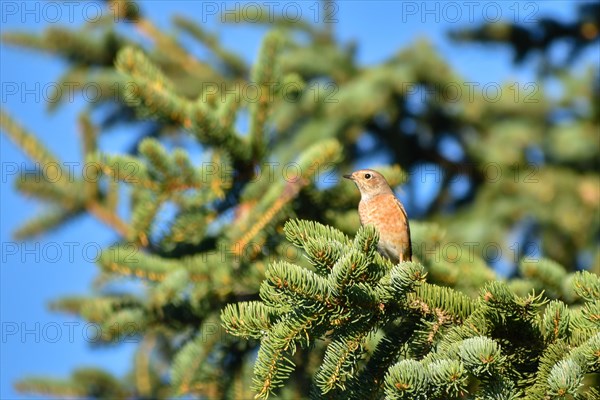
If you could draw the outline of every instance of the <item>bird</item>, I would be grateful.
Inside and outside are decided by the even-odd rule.
[[[412,249],[409,222],[406,212],[402,204],[397,198],[386,180],[382,174],[372,169],[361,169],[343,177],[353,181],[359,189],[361,197],[358,207],[359,218],[361,225],[373,225],[379,233],[378,252],[388,258],[395,264],[407,261],[412,261]]]

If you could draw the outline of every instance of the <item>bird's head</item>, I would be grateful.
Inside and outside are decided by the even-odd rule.
[[[344,177],[353,181],[357,186],[361,194],[361,199],[367,199],[382,194],[388,194],[393,193],[385,178],[379,172],[369,169],[365,169],[361,170],[358,170],[349,175],[344,175]]]

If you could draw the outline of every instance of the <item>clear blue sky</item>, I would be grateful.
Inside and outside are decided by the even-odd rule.
[[[24,243],[15,242],[10,234],[20,222],[43,209],[40,204],[17,194],[13,189],[12,166],[28,165],[28,159],[5,137],[0,135],[0,154],[2,162],[0,239],[2,243],[2,253],[0,305],[2,328],[0,367],[0,399],[26,398],[14,392],[10,383],[27,374],[66,377],[74,368],[87,365],[104,367],[120,376],[127,372],[135,346],[130,344],[106,349],[92,349],[87,338],[94,338],[96,331],[77,318],[49,312],[46,303],[67,294],[88,294],[97,271],[93,261],[97,249],[116,239],[111,232],[89,218],[81,219],[48,236]],[[532,68],[513,68],[510,63],[513,54],[498,47],[458,46],[445,38],[446,30],[477,22],[497,19],[525,22],[544,16],[560,16],[566,18],[574,17],[574,4],[569,1],[523,2],[479,2],[471,8],[463,2],[344,1],[329,16],[334,22],[335,35],[344,43],[354,39],[358,45],[358,58],[364,64],[378,63],[419,38],[428,38],[459,73],[472,80],[483,83],[508,80],[533,81]],[[49,55],[1,45],[0,79],[2,84],[2,107],[33,132],[37,133],[52,151],[64,161],[81,162],[77,129],[77,115],[86,104],[78,100],[64,106],[51,116],[45,112],[44,92],[62,74],[64,64]],[[219,33],[226,46],[241,53],[248,60],[252,60],[257,52],[264,29],[249,25],[238,26],[220,25],[215,15],[223,2],[162,1],[141,2],[143,12],[161,27],[170,28],[169,18],[176,12],[205,22]],[[96,7],[80,2],[70,8],[54,2],[6,2],[0,3],[1,32],[19,29],[40,31],[48,27],[70,23],[80,24],[85,16],[95,18]],[[274,2],[273,14],[292,18],[299,12],[311,19],[326,17],[315,15],[315,1]],[[101,143],[103,149],[117,151],[123,147],[123,132],[114,131],[103,137]],[[8,94],[6,89],[16,83],[20,89],[17,94]],[[228,2],[226,7],[247,7],[247,3]],[[23,88],[33,92],[25,95]]]

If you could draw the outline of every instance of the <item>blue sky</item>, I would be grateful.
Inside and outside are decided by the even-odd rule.
[[[43,209],[40,204],[17,194],[13,189],[12,167],[29,165],[26,157],[4,136],[0,134],[0,154],[2,162],[0,239],[2,243],[2,255],[0,305],[2,328],[0,363],[0,399],[27,398],[15,393],[11,385],[14,380],[28,374],[66,377],[74,368],[87,365],[104,367],[120,376],[127,372],[135,346],[131,344],[101,349],[91,349],[89,343],[96,333],[94,329],[75,317],[52,313],[47,310],[47,302],[67,294],[88,294],[97,271],[93,261],[96,249],[111,243],[115,238],[112,232],[89,218],[80,219],[49,235],[24,243],[16,242],[10,234],[20,222]],[[571,1],[521,2],[478,2],[473,6],[466,6],[467,2],[344,1],[330,12],[336,37],[343,42],[357,41],[359,61],[366,65],[380,62],[420,38],[427,38],[462,76],[478,82],[501,82],[505,80],[532,81],[534,77],[531,67],[514,68],[511,64],[512,53],[499,47],[455,45],[445,37],[447,30],[486,20],[533,21],[542,16],[569,18],[576,14]],[[64,105],[51,115],[45,111],[44,92],[63,72],[64,63],[46,54],[0,45],[0,79],[2,83],[2,107],[31,131],[37,133],[52,151],[64,161],[81,162],[77,129],[77,115],[86,104],[80,100]],[[219,24],[214,11],[222,11],[223,2],[164,1],[141,2],[144,13],[160,27],[170,29],[170,18],[175,12],[204,22],[217,32],[227,47],[242,54],[248,60],[252,60],[257,53],[265,29],[249,24],[237,26]],[[19,29],[40,31],[48,27],[74,22],[81,23],[85,16],[93,19],[96,8],[84,8],[82,1],[78,7],[68,8],[54,2],[5,2],[1,4],[2,32]],[[309,19],[323,19],[325,15],[316,15],[315,1],[298,2],[272,2],[274,15],[294,18],[298,11]],[[101,138],[103,150],[116,151],[122,150],[124,132],[116,130]],[[249,3],[227,2],[228,11],[240,6],[250,13]],[[15,83],[19,89],[16,94],[9,94],[6,89]]]

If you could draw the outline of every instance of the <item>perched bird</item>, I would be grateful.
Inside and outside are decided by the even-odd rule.
[[[360,191],[361,198],[358,208],[359,217],[362,225],[373,225],[379,232],[378,250],[384,256],[388,257],[392,262],[411,261],[412,255],[409,221],[405,210],[402,204],[395,196],[387,181],[379,172],[368,169],[354,171],[351,175],[343,175],[354,182]]]

